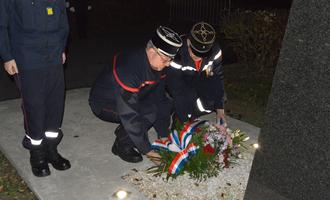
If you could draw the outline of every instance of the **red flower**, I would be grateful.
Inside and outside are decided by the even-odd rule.
[[[203,151],[207,153],[214,154],[215,152],[215,150],[210,144],[206,144],[208,145],[204,146]]]
[[[195,133],[199,133],[203,130],[202,129],[198,127],[195,129]]]

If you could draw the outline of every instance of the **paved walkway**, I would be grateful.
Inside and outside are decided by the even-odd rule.
[[[31,171],[29,163],[29,154],[21,145],[21,140],[24,134],[23,125],[23,119],[20,108],[20,99],[5,101],[0,102],[0,149],[6,156],[14,166],[35,194],[42,200],[103,200],[114,199],[113,193],[121,188],[131,192],[129,199],[145,199],[145,197],[130,185],[122,180],[121,176],[127,173],[133,168],[146,168],[152,165],[145,157],[144,162],[137,164],[130,164],[123,161],[118,157],[111,154],[111,146],[115,138],[113,132],[117,124],[105,123],[93,116],[87,103],[89,88],[72,90],[67,91],[65,114],[62,128],[65,135],[63,140],[58,150],[71,161],[72,169],[63,172],[54,170],[51,166],[51,174],[49,177],[41,178],[34,177]],[[248,142],[252,143],[256,141],[260,130],[252,125],[230,118],[229,123],[231,128],[239,128],[250,136],[251,140]],[[152,129],[149,134],[151,139],[155,139],[155,133]],[[208,115],[205,119],[213,119],[214,116]]]

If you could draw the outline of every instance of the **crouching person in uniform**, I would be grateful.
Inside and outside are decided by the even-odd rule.
[[[160,158],[160,155],[152,150],[147,133],[150,128],[154,127],[158,134],[158,137],[167,137],[168,129],[170,122],[170,115],[171,103],[165,95],[165,89],[163,69],[168,66],[179,49],[183,44],[178,34],[166,27],[160,26],[152,38],[145,47],[129,51],[123,51],[114,56],[112,65],[105,68],[95,82],[90,92],[89,103],[92,110],[95,115],[102,120],[119,124],[115,131],[116,138],[112,148],[113,153],[125,161],[134,163],[142,161],[142,153],[150,157]]]
[[[178,118],[181,122],[185,122],[215,111],[217,124],[221,125],[226,123],[224,109],[224,90],[222,66],[221,67],[222,51],[215,41],[216,37],[216,33],[214,29],[210,24],[203,22],[199,22],[193,26],[189,34],[182,36],[183,45],[174,60],[166,70],[167,78],[167,88],[174,101],[175,118]]]
[[[60,142],[63,135],[60,129],[62,121],[64,106],[64,95],[65,91],[64,84],[63,64],[65,61],[65,55],[64,51],[68,32],[67,18],[65,4],[65,0],[50,1],[38,0],[0,0],[0,54],[1,58],[4,62],[4,68],[9,74],[14,76],[16,84],[20,91],[22,100],[22,109],[24,117],[24,126],[26,134],[23,140],[23,146],[30,151],[30,162],[32,169],[33,175],[40,177],[46,176],[50,174],[48,163],[52,164],[55,169],[60,170],[65,170],[70,168],[70,162],[61,156],[57,150],[57,146]]]

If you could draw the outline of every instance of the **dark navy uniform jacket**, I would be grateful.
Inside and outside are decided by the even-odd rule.
[[[201,115],[206,114],[217,109],[222,109],[224,106],[224,94],[223,73],[221,63],[221,56],[222,52],[220,48],[217,44],[214,44],[207,57],[203,58],[201,62],[195,63],[189,55],[187,44],[187,40],[184,36],[183,41],[183,45],[176,56],[170,67],[166,69],[166,73],[167,77],[166,82],[168,93],[173,97],[176,113],[181,121],[187,121],[190,115],[193,117],[197,117]],[[207,76],[207,71],[211,72]]]
[[[144,48],[137,51],[131,51],[124,53],[120,53],[114,57],[113,63],[114,64],[104,69],[104,70],[97,79],[92,88],[89,101],[95,103],[109,107],[116,113],[118,113],[119,117],[124,128],[135,145],[142,153],[147,153],[152,149],[148,139],[147,134],[148,129],[155,123],[159,109],[163,105],[160,105],[164,97],[165,92],[162,72],[154,71],[150,65]]]
[[[65,0],[0,0],[0,56],[4,62],[15,59],[19,69],[27,70],[45,67],[52,65],[60,65],[62,62],[62,53],[64,52],[68,33],[68,25],[65,4]]]

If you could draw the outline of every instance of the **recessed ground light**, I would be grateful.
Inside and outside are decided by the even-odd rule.
[[[259,148],[259,144],[257,143],[256,143],[252,145],[255,149],[258,149]]]
[[[122,189],[121,189],[117,191],[112,195],[118,199],[125,199],[129,196],[130,192],[128,192]]]

